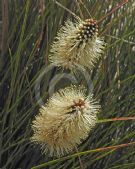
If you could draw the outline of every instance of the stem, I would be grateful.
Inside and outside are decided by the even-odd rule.
[[[107,119],[99,120],[98,119],[97,123],[103,123],[107,122],[120,121],[124,121],[131,120],[135,120],[135,117],[120,117],[118,118]]]
[[[99,20],[98,21],[97,23],[99,23],[105,19],[105,18],[113,13],[124,5],[129,1],[127,0],[125,0],[119,4],[117,4],[119,5],[114,8],[104,16]]]
[[[62,8],[67,11],[72,15],[78,20],[80,20],[80,17],[79,17],[74,13],[70,10],[57,1],[55,1],[56,4]]]

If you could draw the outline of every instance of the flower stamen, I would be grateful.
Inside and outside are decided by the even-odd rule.
[[[97,116],[96,115],[99,110],[99,105],[95,104],[93,100],[90,96],[85,96],[85,89],[79,89],[74,86],[73,86],[62,89],[55,93],[53,95],[48,101],[45,106],[44,106],[40,109],[40,113],[35,117],[35,119],[32,124],[33,134],[31,141],[41,145],[42,152],[45,153],[49,153],[50,156],[62,156],[74,150],[74,147],[78,145],[82,142],[82,140],[86,139],[89,134],[89,133],[96,124],[97,120]]]

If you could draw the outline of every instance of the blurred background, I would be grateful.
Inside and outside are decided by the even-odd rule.
[[[36,145],[34,146],[30,143],[29,139],[32,135],[31,122],[36,114],[38,113],[39,105],[35,96],[35,92],[34,88],[38,77],[42,73],[42,69],[46,68],[49,64],[48,59],[49,51],[51,44],[59,29],[68,18],[74,21],[74,14],[78,16],[82,19],[92,18],[99,20],[115,7],[123,1],[117,0],[40,0],[1,0],[0,3],[0,169],[29,169],[35,166],[46,162],[55,159],[41,154],[40,147]],[[94,97],[99,100],[102,107],[102,111],[98,116],[99,119],[104,119],[118,117],[133,117],[135,113],[135,25],[135,0],[129,0],[129,2],[99,23],[99,34],[104,37],[107,44],[105,51],[93,70],[89,74],[93,83],[93,87]],[[78,147],[78,151],[84,151],[101,147],[112,146],[135,141],[135,121],[117,121],[115,122],[101,123],[97,125],[87,139]],[[111,150],[92,153],[81,156],[81,160],[84,168],[91,169],[135,169],[135,151],[134,147],[128,147],[117,150]],[[48,89],[50,81],[59,71],[52,68],[42,79],[40,85],[41,96],[44,102],[48,97]],[[72,168],[79,169],[81,166],[77,157],[44,167],[47,169],[68,169]],[[65,83],[61,80],[56,88],[68,85],[68,81]]]

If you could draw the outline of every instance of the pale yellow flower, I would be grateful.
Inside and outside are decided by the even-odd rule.
[[[47,102],[45,106],[44,106],[40,109],[40,113],[35,117],[35,119],[32,124],[33,133],[34,133],[32,137],[32,141],[41,145],[41,148],[44,153],[49,153],[50,156],[61,156],[66,154],[70,152],[88,136],[91,130],[95,125],[97,120],[97,116],[96,115],[99,110],[100,106],[93,100],[92,95],[86,96],[85,94],[85,90],[83,89],[72,86],[62,89],[61,89],[57,92],[53,94],[53,95]]]
[[[84,21],[79,20],[75,23],[74,23],[69,20],[68,20],[58,33],[56,39],[52,45],[49,58],[50,62],[54,64],[59,67],[61,67],[67,69],[73,70],[75,69],[77,65],[85,67],[92,69],[96,60],[100,57],[103,52],[104,46],[105,44],[102,38],[98,37],[98,26],[96,21],[92,19],[87,19]]]

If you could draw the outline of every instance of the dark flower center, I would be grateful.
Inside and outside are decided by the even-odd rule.
[[[76,102],[74,100],[74,105],[72,106],[77,107],[82,108],[80,107],[85,106],[85,104],[84,100],[80,99],[78,100],[80,101]]]
[[[85,101],[81,99],[80,98],[78,102],[74,101],[74,104],[69,108],[73,109],[65,114],[72,114],[76,112],[77,108],[77,107],[81,109],[81,108],[85,106]]]

